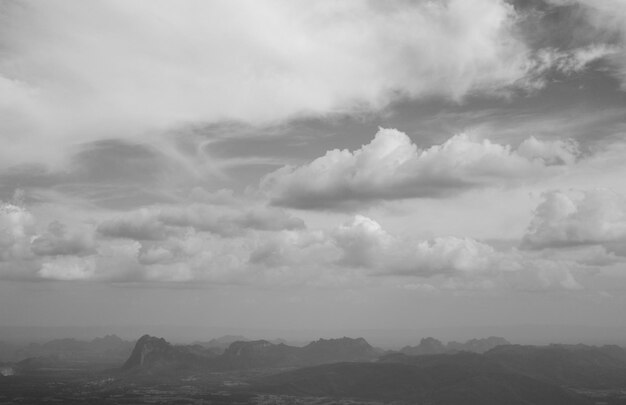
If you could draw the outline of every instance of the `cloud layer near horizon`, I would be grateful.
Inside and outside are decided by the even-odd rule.
[[[0,242],[0,278],[18,280],[51,280],[129,283],[226,284],[340,286],[349,285],[367,285],[388,279],[404,279],[403,284],[411,284],[407,279],[415,278],[427,281],[431,289],[460,289],[575,290],[585,288],[577,278],[589,270],[625,261],[605,250],[582,250],[568,258],[556,253],[527,251],[515,249],[499,250],[485,242],[465,237],[442,236],[427,240],[391,234],[373,219],[358,214],[345,223],[326,229],[307,229],[297,217],[265,227],[264,221],[242,222],[240,218],[249,218],[244,210],[239,216],[232,212],[221,216],[223,228],[207,227],[203,218],[195,216],[187,217],[188,222],[168,223],[168,207],[154,207],[132,215],[105,220],[96,227],[86,225],[69,231],[58,220],[46,226],[27,210],[14,204],[4,203],[0,210],[0,224],[4,230]],[[558,220],[546,225],[543,217],[550,197],[539,206],[530,229],[534,229],[538,220],[543,233],[551,233],[544,228],[552,226],[552,234],[560,230]],[[581,210],[580,221],[596,221],[594,210]],[[558,205],[551,210],[559,219],[572,214]],[[219,206],[204,206],[204,210],[220,212]],[[264,218],[277,218],[277,214],[270,210]],[[548,240],[544,247],[551,250],[554,246]],[[239,226],[237,232],[222,232]],[[198,211],[198,206],[192,206],[190,212]]]

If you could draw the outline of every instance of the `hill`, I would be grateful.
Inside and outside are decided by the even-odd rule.
[[[206,351],[200,346],[174,346],[162,338],[144,335],[137,342],[131,354],[122,367],[125,370],[137,369],[146,370],[153,372],[160,371],[170,371],[178,369],[197,368],[203,368],[211,366],[210,360],[213,356],[210,351]]]
[[[561,385],[591,388],[609,388],[626,386],[626,351],[618,346],[607,346],[599,347],[583,345],[560,345],[538,346],[509,345],[496,347],[485,354],[486,358],[518,373]]]
[[[340,363],[304,368],[259,379],[254,386],[258,391],[276,394],[287,395],[365,399],[363,400],[408,401],[412,403],[457,405],[499,405],[503,404],[516,405],[578,405],[589,404],[584,398],[551,384],[518,374],[503,372],[494,372],[489,365],[485,368],[464,367],[449,361],[441,363],[435,361],[423,367],[399,363]]]

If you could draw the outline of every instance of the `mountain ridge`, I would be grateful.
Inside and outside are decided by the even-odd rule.
[[[266,340],[236,341],[230,344],[222,354],[217,355],[201,345],[172,345],[164,339],[145,335],[138,339],[130,356],[121,368],[125,370],[136,369],[158,369],[175,368],[187,366],[204,368],[212,370],[224,370],[307,366],[342,361],[373,361],[379,356],[380,352],[374,348],[363,338],[356,338],[320,339],[302,347],[290,346],[283,343],[274,344]]]

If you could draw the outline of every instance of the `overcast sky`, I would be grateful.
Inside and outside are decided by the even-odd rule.
[[[195,325],[275,329],[399,329],[495,325],[572,325],[626,327],[626,21],[626,1],[615,0],[278,1],[0,0],[0,326]]]

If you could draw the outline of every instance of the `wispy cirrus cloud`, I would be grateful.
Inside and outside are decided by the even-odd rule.
[[[620,81],[622,90],[626,90],[626,4],[620,0],[549,0],[549,3],[562,6],[577,6],[576,14],[586,24],[580,24],[571,28],[570,41],[574,43],[594,43],[598,44],[605,43],[611,44],[613,51],[606,55],[610,65],[609,72]]]

